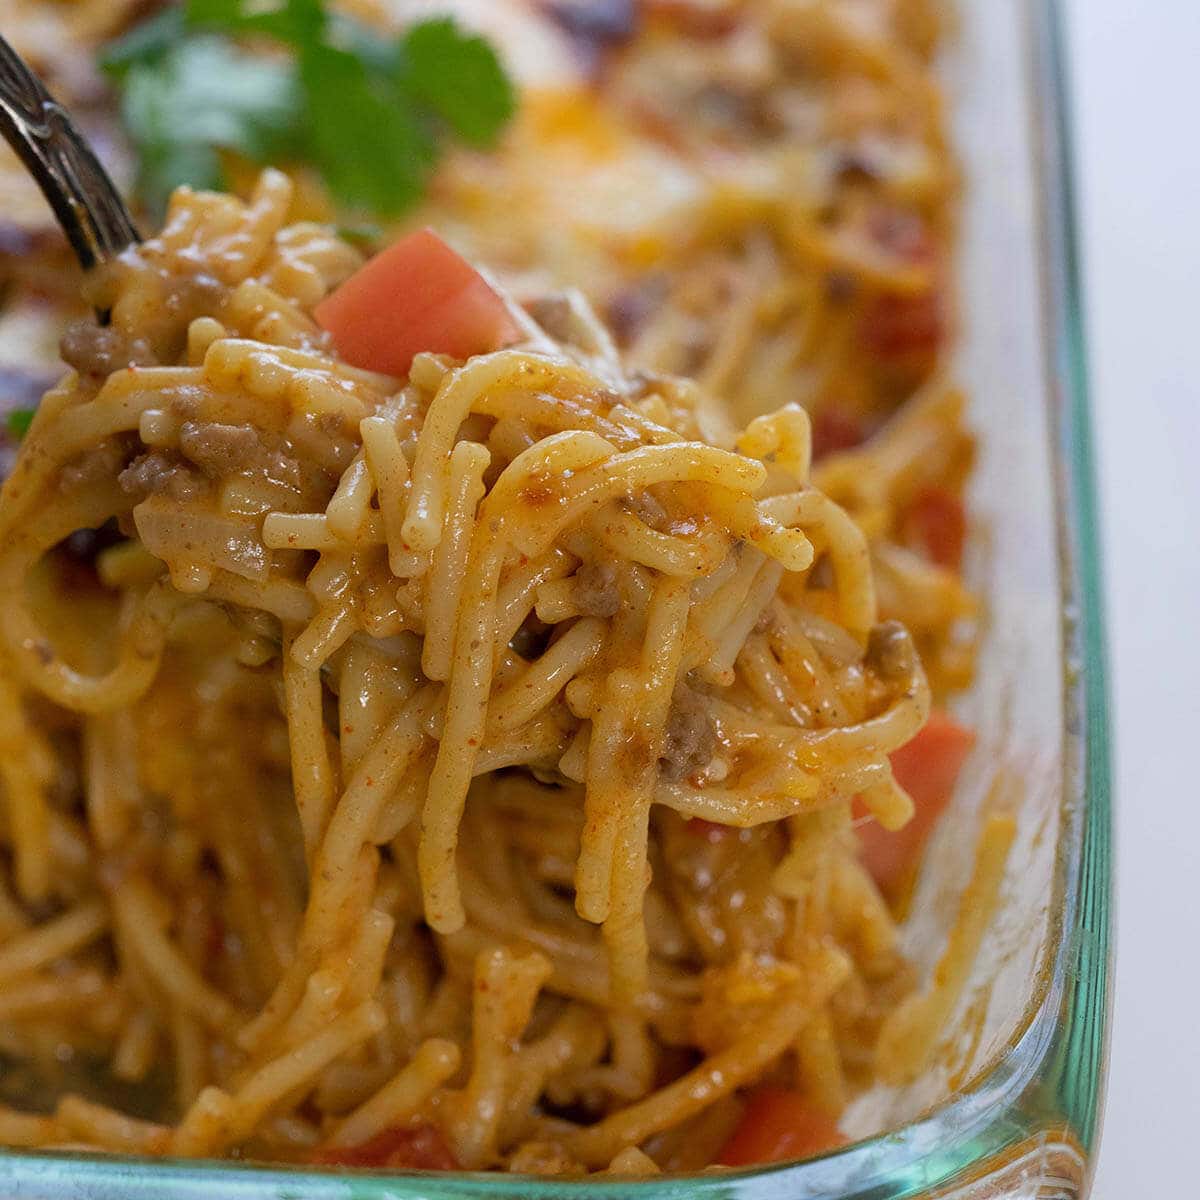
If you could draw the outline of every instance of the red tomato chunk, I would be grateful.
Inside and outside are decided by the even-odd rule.
[[[961,498],[946,488],[930,487],[923,490],[915,499],[908,512],[906,523],[919,548],[936,564],[956,571],[960,569],[966,537],[966,514]]]
[[[974,742],[974,733],[961,725],[945,712],[935,709],[924,727],[915,738],[890,756],[895,777],[913,799],[915,811],[913,818],[904,828],[894,832],[886,831],[873,820],[863,821],[858,828],[862,860],[885,895],[893,897],[901,890],[915,867],[930,832],[952,796],[958,776]],[[866,816],[866,810],[856,801],[855,817]]]
[[[364,1143],[353,1147],[320,1149],[314,1152],[312,1160],[316,1164],[363,1168],[419,1169],[424,1170],[458,1170],[458,1165],[438,1129],[426,1123],[386,1130]]]
[[[799,1093],[778,1087],[764,1086],[753,1093],[740,1123],[718,1156],[718,1163],[729,1166],[743,1166],[792,1160],[812,1156],[847,1143],[833,1118],[816,1109]]]
[[[319,325],[331,334],[339,356],[352,366],[397,376],[406,375],[416,354],[426,351],[463,359],[496,349],[516,339],[519,332],[503,300],[476,269],[427,228],[409,235],[375,256],[319,304],[313,312]]]

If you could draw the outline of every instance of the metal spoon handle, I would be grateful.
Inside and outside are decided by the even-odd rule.
[[[65,110],[49,93],[42,82],[3,37],[0,35],[0,132],[20,157],[46,197],[85,270],[107,261],[141,238],[119,193],[89,144]]]

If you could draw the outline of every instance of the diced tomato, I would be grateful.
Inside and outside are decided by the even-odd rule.
[[[915,811],[912,820],[900,831],[888,832],[872,819],[862,822],[857,829],[862,860],[885,895],[895,899],[910,878],[929,833],[949,801],[963,765],[974,742],[974,733],[940,710],[934,710],[925,726],[915,738],[890,756],[895,777],[913,799]],[[866,816],[866,809],[856,800],[855,816]]]
[[[717,823],[711,822],[702,818],[690,818],[687,822],[688,832],[711,843],[719,842],[732,832],[731,827]]]
[[[462,359],[496,349],[517,337],[518,331],[501,297],[471,265],[428,228],[412,233],[375,256],[319,304],[314,312],[317,322],[332,335],[338,354],[351,365],[400,377],[407,372],[415,355],[426,350]]]
[[[941,292],[936,288],[914,296],[881,295],[869,304],[863,315],[861,333],[864,345],[877,360],[890,368],[907,371],[922,369],[932,365],[945,337],[945,324]]]
[[[386,1130],[364,1143],[353,1147],[320,1149],[313,1153],[312,1160],[315,1164],[363,1168],[417,1169],[426,1170],[458,1170],[458,1165],[440,1132],[431,1124],[420,1124]]]
[[[812,457],[816,462],[830,454],[855,448],[865,440],[866,433],[862,421],[856,416],[834,406],[829,406],[819,410],[812,419]]]
[[[939,487],[929,487],[920,492],[907,513],[906,524],[912,537],[920,548],[933,562],[956,571],[960,569],[966,536],[966,514],[961,498],[947,489]]]
[[[907,376],[924,374],[931,368],[946,335],[943,290],[936,282],[929,290],[917,295],[880,295],[868,304],[862,316],[861,341],[878,363],[892,373]],[[894,256],[915,266],[926,265],[933,269],[936,281],[936,244],[924,221],[916,214],[881,206],[873,212],[867,225],[872,241]]]
[[[727,1166],[743,1166],[792,1160],[811,1156],[846,1144],[846,1140],[831,1117],[816,1109],[800,1093],[777,1087],[763,1086],[753,1093],[740,1123],[722,1149],[716,1161]]]

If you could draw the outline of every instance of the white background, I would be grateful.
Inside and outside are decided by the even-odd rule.
[[[1085,256],[1085,278],[1104,529],[1115,722],[1118,921],[1115,1022],[1106,1120],[1092,1200],[1137,1200],[1200,1195],[1195,1165],[1200,1145],[1200,785],[1195,765],[1200,759],[1200,4],[1195,0],[1067,0]]]

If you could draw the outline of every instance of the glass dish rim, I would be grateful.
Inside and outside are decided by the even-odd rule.
[[[334,1200],[406,1200],[476,1196],[501,1200],[518,1194],[531,1200],[680,1196],[748,1200],[837,1195],[885,1200],[966,1180],[1022,1142],[1032,1120],[1093,1158],[1102,1108],[1110,1003],[1111,791],[1106,657],[1087,375],[1061,0],[1023,0],[1035,111],[1034,145],[1041,153],[1035,181],[1042,271],[1040,287],[1047,359],[1064,641],[1064,766],[1061,805],[1064,825],[1051,905],[1053,937],[1042,952],[1034,992],[1007,1044],[959,1090],[906,1125],[802,1162],[699,1174],[630,1179],[559,1179],[476,1173],[386,1172],[17,1149],[0,1151],[0,1180],[10,1187],[65,1188],[60,1194],[116,1198],[142,1192],[161,1197],[227,1195]]]

